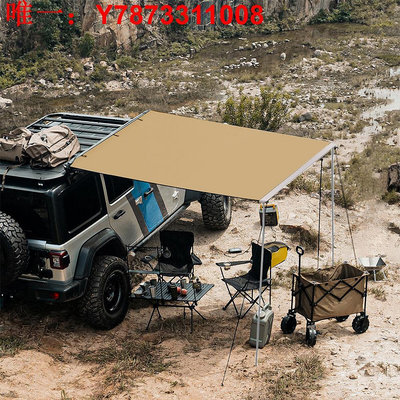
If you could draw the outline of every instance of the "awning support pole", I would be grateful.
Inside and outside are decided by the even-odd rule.
[[[331,212],[332,220],[331,224],[332,230],[331,228],[332,233],[331,246],[332,246],[331,250],[332,254],[331,259],[332,257],[332,268],[334,265],[334,248],[335,242],[334,244],[335,228],[334,224],[335,214],[335,200],[334,196],[335,192],[335,185],[334,178],[335,180],[334,163],[334,146],[331,150],[331,203],[332,201]]]
[[[261,259],[259,285],[258,303],[257,320],[256,344],[256,348],[255,365],[257,368],[258,364],[259,339],[260,333],[260,327],[261,305],[262,284],[263,276],[264,256],[265,248],[264,250],[265,240],[265,201],[262,205],[262,219],[261,242]]]

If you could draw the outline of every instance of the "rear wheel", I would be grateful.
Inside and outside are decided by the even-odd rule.
[[[16,280],[19,276],[25,272],[28,266],[29,256],[28,244],[24,232],[18,223],[10,216],[4,213],[0,212],[0,268],[4,270],[0,270],[1,276],[4,280],[3,284],[6,286]]]
[[[352,326],[354,330],[357,334],[361,334],[367,331],[369,326],[369,320],[368,316],[362,314],[355,317],[352,323]]]
[[[284,317],[283,318],[281,322],[281,330],[282,330],[284,334],[289,334],[293,333],[297,325],[297,323],[295,315],[291,314],[289,314]]]
[[[86,318],[90,325],[96,328],[103,329],[110,329],[116,326],[123,321],[129,307],[130,287],[130,283],[126,263],[118,257],[110,256],[99,256],[95,261],[93,265],[86,292],[79,304],[79,311],[82,316]]]
[[[347,320],[349,316],[339,316],[341,317],[337,317],[335,318],[338,323],[343,322]]]
[[[200,201],[202,210],[203,221],[205,225],[208,229],[215,230],[222,230],[226,229],[229,225],[231,221],[232,208],[231,205],[231,198],[227,196],[205,193],[202,197]]]

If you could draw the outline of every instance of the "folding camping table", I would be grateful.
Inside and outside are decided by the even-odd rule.
[[[186,315],[185,312],[187,307],[190,311],[191,333],[193,333],[193,312],[196,312],[203,320],[207,319],[196,309],[199,301],[215,286],[213,284],[201,283],[201,291],[196,291],[191,283],[187,283],[184,288],[187,289],[187,295],[183,296],[179,294],[176,300],[173,300],[171,295],[168,290],[168,283],[164,281],[158,281],[156,285],[156,293],[155,297],[151,297],[148,286],[143,294],[138,290],[133,293],[133,299],[143,299],[152,303],[153,309],[146,328],[148,330],[156,310],[160,318],[162,318],[158,307],[166,307],[183,308],[184,312],[184,319]]]

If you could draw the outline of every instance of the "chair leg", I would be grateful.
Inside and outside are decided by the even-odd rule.
[[[245,292],[243,292],[242,295],[247,299],[250,304],[245,313],[240,317],[241,319],[245,317],[255,304],[259,305],[258,299],[258,295],[257,297],[251,297]],[[264,305],[266,304],[265,300],[263,299],[263,295],[266,290],[269,287],[265,286],[261,293],[261,304]]]
[[[228,307],[232,302],[234,305],[234,301],[239,294],[241,292],[237,291],[233,296],[230,292],[229,295],[230,293],[231,298],[228,302],[223,308],[224,312]]]
[[[191,330],[190,332],[192,335],[193,331],[193,309],[192,307],[190,308],[191,314]]]

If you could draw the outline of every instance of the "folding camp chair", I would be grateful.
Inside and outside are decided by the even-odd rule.
[[[160,232],[160,242],[161,248],[159,249],[158,262],[154,270],[159,272],[158,273],[162,279],[164,276],[173,278],[178,277],[181,278],[192,274],[194,265],[201,265],[202,263],[200,259],[193,253],[194,235],[192,232],[182,231],[169,231],[165,230]]]
[[[200,259],[193,253],[194,235],[192,232],[182,231],[170,231],[166,230],[160,232],[160,248],[157,249],[157,265],[149,271],[148,270],[132,271],[131,272],[142,274],[157,274],[160,280],[164,280],[164,277],[169,277],[171,282],[176,278],[180,278],[190,276],[193,272],[194,265],[201,265],[202,263]],[[147,256],[142,260],[151,266],[151,260],[155,257]]]
[[[258,243],[252,242],[252,256],[250,260],[244,261],[238,261],[220,262],[216,264],[221,268],[222,280],[226,285],[230,298],[229,302],[222,308],[226,310],[232,303],[239,318],[243,318],[255,304],[258,304],[258,293],[255,295],[254,291],[259,289],[260,279],[261,253],[262,248]],[[287,256],[288,246],[281,242],[270,242],[265,245],[264,260],[263,265],[262,286],[261,301],[264,306],[265,302],[263,298],[263,294],[271,285],[271,278],[268,278],[268,272],[272,267],[277,265],[285,260]],[[225,277],[224,270],[230,269],[231,266],[243,265],[245,264],[251,264],[251,268],[246,274],[230,278]],[[241,294],[250,304],[243,314],[240,313],[235,303],[235,299]],[[235,288],[235,293],[232,293],[230,287]]]

